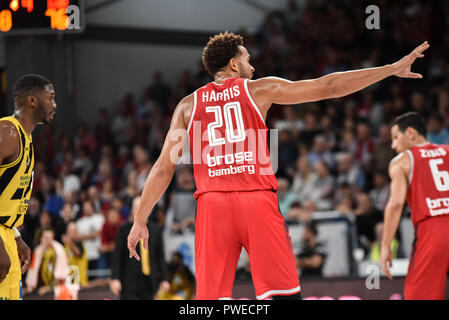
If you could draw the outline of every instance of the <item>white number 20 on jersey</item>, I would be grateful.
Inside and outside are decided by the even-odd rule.
[[[221,145],[226,143],[225,138],[221,137],[216,137],[216,133],[215,129],[223,127],[223,114],[224,116],[225,130],[226,134],[226,138],[229,143],[234,143],[244,141],[246,137],[242,114],[240,102],[228,102],[222,108],[219,106],[209,106],[205,108],[206,112],[210,113],[214,113],[215,118],[214,122],[209,123],[207,128],[208,132],[209,146],[216,146]],[[234,114],[236,125],[235,129],[232,119],[232,112]]]
[[[449,172],[442,170],[441,172],[438,168],[438,165],[444,163],[443,159],[439,158],[440,159],[435,159],[429,160],[429,164],[435,184],[436,187],[438,191],[449,191]]]

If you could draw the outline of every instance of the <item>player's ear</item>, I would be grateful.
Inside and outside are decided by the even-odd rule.
[[[237,59],[233,58],[231,58],[228,65],[229,65],[230,69],[235,72],[239,72],[239,65]]]
[[[38,105],[37,97],[35,96],[30,96],[32,95],[28,96],[27,95],[27,100],[28,104],[34,108],[35,107]]]
[[[415,139],[417,136],[417,132],[414,128],[410,127],[407,127],[405,131],[405,135],[410,139]]]

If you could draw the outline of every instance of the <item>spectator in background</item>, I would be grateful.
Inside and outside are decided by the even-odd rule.
[[[369,254],[369,260],[373,262],[379,262],[380,260],[381,242],[382,242],[383,232],[384,227],[383,222],[378,222],[374,227],[375,239],[371,246]],[[395,237],[391,243],[390,247],[391,249],[392,254],[392,258],[394,259],[398,258],[399,242]]]
[[[87,147],[80,146],[77,150],[76,154],[73,161],[73,172],[74,172],[78,175],[79,175],[82,186],[83,186],[87,185],[89,176],[90,175],[94,168],[93,162],[91,158],[90,158],[88,154]]]
[[[344,215],[347,214],[352,214],[353,212],[354,201],[353,200],[351,196],[342,196],[344,197],[340,198],[338,202],[336,202],[336,205],[335,210]]]
[[[54,181],[54,191],[53,193],[47,201],[44,208],[47,211],[51,214],[53,218],[59,216],[60,211],[64,203],[63,188],[62,182],[59,178]]]
[[[388,173],[383,171],[377,171],[374,175],[373,183],[374,187],[369,193],[370,196],[374,205],[375,209],[381,212],[384,212],[387,203],[390,195],[389,180]]]
[[[337,205],[340,204],[343,199],[348,198],[348,197],[352,199],[353,197],[354,189],[352,185],[347,182],[343,182],[339,184],[334,194],[334,198],[333,201],[335,206],[339,206]]]
[[[310,196],[311,190],[315,182],[318,178],[311,165],[308,157],[304,156],[300,156],[296,162],[296,171],[293,178],[293,184],[292,182],[291,192],[295,193],[300,201],[305,201]]]
[[[91,185],[88,189],[87,191],[87,195],[88,199],[89,200],[94,204],[95,212],[101,212],[102,208],[102,204],[101,200],[100,191],[95,185]]]
[[[142,243],[137,246],[137,251],[142,260],[129,259],[129,251],[127,247],[127,238],[132,226],[135,213],[139,205],[140,197],[136,197],[133,202],[131,213],[128,220],[122,224],[117,233],[116,244],[113,252],[111,269],[112,273],[109,285],[111,292],[122,300],[152,300],[159,289],[163,288],[164,293],[170,287],[164,254],[164,245],[162,233],[162,228],[158,226],[155,220],[158,208],[156,205],[148,219],[147,225],[150,234],[147,254],[142,254],[145,253]]]
[[[137,174],[135,170],[130,170],[127,176],[126,182],[126,186],[120,191],[119,196],[123,199],[124,205],[128,207],[129,208],[131,208],[133,199],[137,196],[138,196],[137,185]]]
[[[63,206],[57,219],[57,224],[55,224],[55,231],[56,233],[61,235],[61,236],[66,233],[66,230],[69,223],[75,221],[76,215],[75,217],[74,212],[71,204],[66,202]]]
[[[119,212],[121,221],[127,220],[128,217],[130,213],[130,206],[125,205],[123,200],[118,196],[114,196],[113,201],[112,199],[111,207]]]
[[[32,247],[35,247],[40,243],[41,237],[43,230],[50,229],[52,228],[52,220],[51,215],[48,211],[44,211],[38,216],[39,222],[39,223],[33,234],[33,242]]]
[[[383,213],[376,210],[370,197],[367,193],[359,191],[356,198],[356,207],[353,211],[356,217],[356,224],[358,239],[359,244],[366,254],[368,253],[371,243],[375,240],[374,227],[377,223],[383,219]]]
[[[19,228],[21,236],[24,241],[30,248],[32,251],[34,248],[36,243],[34,239],[36,233],[36,229],[39,228],[40,220],[41,209],[41,205],[39,199],[32,195],[30,198],[27,214],[24,216],[24,220],[23,227]]]
[[[32,254],[32,262],[25,278],[26,286],[25,293],[30,293],[37,289],[40,296],[41,296],[51,291],[57,284],[64,283],[67,277],[68,260],[63,246],[58,242],[54,240],[54,231],[50,228],[45,228],[42,232],[39,242]]]
[[[90,131],[88,125],[84,122],[82,121],[78,123],[74,140],[75,147],[76,149],[83,148],[87,151],[89,155],[93,154],[95,152],[97,144],[95,138],[95,137]]]
[[[169,210],[172,212],[172,216],[171,231],[177,233],[181,233],[187,230],[194,232],[195,224],[196,200],[192,197],[195,190],[195,183],[191,165],[177,166],[175,176],[176,174],[176,183],[171,198]]]
[[[323,136],[328,148],[330,151],[334,151],[336,149],[337,145],[337,138],[338,138],[336,129],[334,123],[335,119],[334,119],[329,115],[326,114],[321,117],[320,126],[321,124],[321,136]]]
[[[358,164],[353,162],[352,154],[348,153],[341,153],[338,158],[338,166],[336,182],[341,185],[342,183],[346,183],[350,185],[354,189],[358,189],[360,190],[364,188],[366,184],[364,172],[363,172]]]
[[[79,235],[77,225],[74,221],[68,223],[66,230],[66,233],[62,236],[62,240],[67,256],[69,265],[72,265],[77,267],[79,271],[79,283],[81,287],[86,287],[88,284],[88,278],[87,274],[88,268],[88,264],[87,253],[85,247],[81,241],[79,241]]]
[[[78,202],[78,194],[74,192],[70,192],[64,195],[64,204],[69,204],[71,207],[72,211],[72,215],[73,219],[78,219],[81,213],[81,206]]]
[[[98,116],[95,127],[94,132],[95,139],[97,144],[101,146],[114,141],[114,136],[112,135],[110,122],[111,123],[108,109],[106,107],[102,107],[98,109]]]
[[[120,185],[126,184],[126,180],[127,176],[125,175],[124,170],[127,165],[130,161],[130,159],[129,148],[125,145],[120,145],[118,148],[118,153],[117,157],[114,162],[114,166],[117,172],[117,173],[121,178]]]
[[[291,207],[294,202],[299,202],[299,197],[294,193],[290,191],[290,182],[288,178],[284,177],[278,177],[277,180],[278,184],[278,188],[277,192],[279,208],[280,211],[283,216],[286,217]]]
[[[391,138],[390,129],[389,125],[384,124],[379,127],[378,134],[378,138],[374,149],[373,156],[373,171],[388,171],[388,167],[391,160],[395,155],[395,151],[391,147]]]
[[[322,270],[327,254],[326,248],[322,243],[318,241],[318,232],[316,227],[313,222],[309,222],[305,224],[300,246],[300,250],[296,256],[296,260],[297,268],[300,269],[300,274],[302,278],[315,277],[322,277]]]
[[[317,117],[314,113],[310,112],[306,114],[304,122],[305,125],[303,130],[300,135],[301,143],[305,145],[308,150],[310,150],[311,149],[316,135],[320,133],[319,124]]]
[[[311,200],[309,200],[304,202],[303,206],[298,202],[294,202],[291,207],[286,217],[288,222],[289,221],[306,222],[306,223],[310,221],[314,213],[317,212],[317,206],[315,202]]]
[[[278,160],[279,164],[278,166],[280,170],[285,170],[293,166],[295,162],[298,155],[296,143],[293,137],[291,130],[284,129],[279,132],[278,140],[279,138],[278,151]]]
[[[168,280],[169,286],[161,286],[157,294],[156,298],[159,300],[189,300],[193,299],[195,292],[195,288],[196,284],[195,277],[188,267],[184,264],[183,260],[183,256],[178,252],[173,252],[167,266],[168,268]]]
[[[109,269],[111,264],[112,254],[115,247],[115,241],[118,230],[122,222],[121,216],[119,210],[112,208],[107,211],[106,219],[102,227],[100,237],[101,241],[101,245],[99,249],[100,255],[99,264],[98,268],[103,270],[105,269]]]
[[[348,153],[355,157],[357,146],[357,141],[356,143],[354,132],[350,129],[344,129],[342,133],[342,137],[338,144],[338,148],[340,151]]]
[[[362,166],[365,170],[370,167],[371,160],[375,145],[371,132],[369,125],[366,121],[360,121],[356,127],[356,136],[357,146],[355,154],[355,158],[356,162]]]
[[[133,150],[134,160],[134,169],[137,174],[137,189],[139,194],[141,193],[145,184],[146,179],[151,169],[152,165],[150,161],[149,162],[149,157],[147,151],[140,145],[136,145]]]
[[[74,173],[72,169],[73,157],[71,153],[67,153],[65,157],[65,160],[62,164],[61,169],[61,173],[60,177],[62,181],[62,188],[64,196],[68,193],[71,192],[76,192],[80,191],[81,187],[81,181],[79,177],[75,174]]]
[[[330,174],[329,169],[326,163],[322,161],[317,161],[315,165],[315,171],[318,177],[313,186],[311,192],[309,199],[313,201],[316,205],[318,210],[321,211],[329,210],[332,208],[333,194],[335,185],[335,181],[334,177]]]
[[[274,125],[274,128],[280,130],[280,131],[284,130],[288,130],[291,131],[294,137],[298,137],[299,135],[300,130],[302,130],[304,126],[302,120],[298,119],[297,115],[295,112],[295,108],[291,107],[285,107],[287,108],[283,108],[284,118],[286,119],[277,119]]]
[[[322,161],[327,164],[328,168],[332,171],[335,164],[335,160],[334,155],[329,148],[328,144],[323,135],[320,134],[315,136],[312,149],[309,153],[309,160],[312,166],[316,166],[315,165],[317,161]]]
[[[101,205],[101,211],[104,215],[111,208],[113,199],[114,199],[115,195],[114,189],[113,186],[113,182],[111,178],[106,178],[103,182],[103,183],[99,198]]]
[[[104,184],[109,178],[112,182],[112,188],[113,190],[117,190],[119,185],[118,181],[113,175],[113,170],[111,166],[111,163],[106,159],[102,159],[98,165],[98,170],[93,175],[90,182],[91,184],[96,186],[98,189],[102,190],[104,186]]]
[[[449,144],[449,133],[448,129],[444,127],[444,123],[442,117],[436,114],[434,114],[429,118],[428,123],[428,129],[427,140],[432,143],[437,144]]]
[[[104,220],[104,216],[100,213],[95,212],[94,204],[89,200],[85,200],[83,203],[83,216],[77,220],[77,226],[79,234],[79,240],[82,241],[86,249],[89,270],[97,270],[98,262],[100,255],[99,251],[101,244],[100,236],[101,230],[103,226]],[[90,281],[93,277],[89,277]]]

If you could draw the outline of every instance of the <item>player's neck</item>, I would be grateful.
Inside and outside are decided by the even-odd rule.
[[[425,138],[420,136],[419,136],[415,142],[413,146],[421,146],[426,144],[430,142]]]
[[[220,84],[224,82],[228,79],[233,78],[239,78],[240,76],[238,73],[225,70],[227,71],[221,71],[217,72],[214,76],[214,82],[218,83]]]
[[[20,123],[28,135],[32,135],[31,134],[34,129],[36,125],[36,124],[33,119],[32,113],[26,112],[23,107],[22,109],[16,109],[13,115]]]

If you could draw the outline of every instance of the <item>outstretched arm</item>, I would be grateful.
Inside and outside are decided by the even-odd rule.
[[[130,252],[130,258],[134,256],[137,260],[141,260],[136,251],[137,242],[142,238],[144,242],[144,248],[148,250],[148,231],[146,225],[148,217],[157,202],[166,190],[173,176],[178,161],[182,154],[182,149],[187,140],[186,123],[184,115],[192,96],[188,96],[179,103],[174,112],[169,130],[166,137],[161,153],[151,170],[148,176],[142,193],[141,200],[134,218],[133,226],[128,237],[128,248]]]
[[[430,47],[427,41],[416,48],[410,53],[395,63],[384,66],[343,72],[336,72],[316,79],[297,81],[291,81],[275,77],[267,77],[249,82],[249,89],[256,103],[262,110],[266,112],[272,103],[281,104],[295,104],[315,101],[345,96],[363,89],[390,76],[396,76],[406,78],[413,78],[417,79],[422,78],[421,74],[411,72],[411,67],[416,59],[425,56],[421,53]]]
[[[384,218],[384,229],[381,247],[381,266],[387,276],[391,279],[392,276],[388,268],[392,266],[392,253],[390,247],[398,228],[406,198],[408,187],[408,173],[406,168],[409,167],[409,158],[404,152],[391,161],[389,168],[389,174],[391,179],[390,188],[390,197],[385,209]]]

